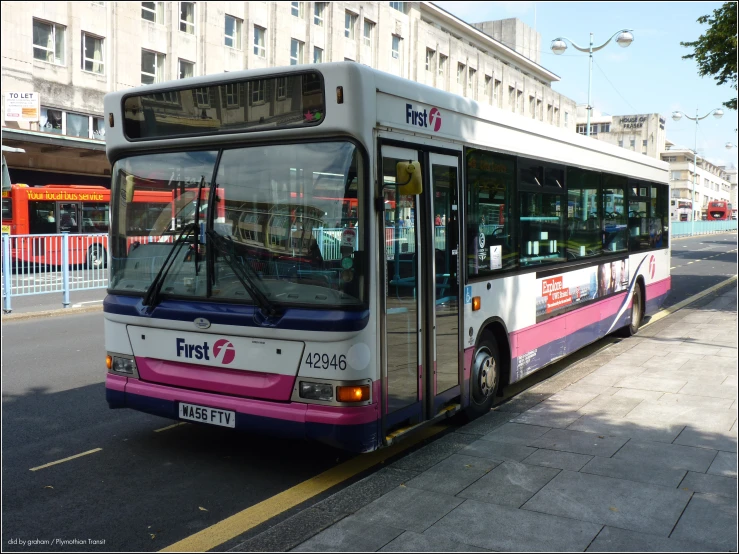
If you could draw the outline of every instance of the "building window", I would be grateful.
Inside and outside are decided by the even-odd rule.
[[[103,38],[96,37],[82,32],[82,70],[98,74],[104,74],[104,63]]]
[[[195,34],[195,2],[180,2],[180,20],[179,27],[180,31],[190,34]]]
[[[296,17],[303,18],[304,16],[304,2],[291,2],[291,14]]]
[[[196,103],[198,108],[205,108],[210,107],[209,93],[209,89],[205,87],[201,87],[196,89],[195,90]]]
[[[401,39],[398,35],[393,35],[392,38],[392,50],[391,54],[393,59],[399,59],[400,51],[400,43]]]
[[[63,134],[63,111],[49,108],[41,107],[40,116],[39,129],[43,132],[58,134]]]
[[[457,77],[456,80],[457,84],[463,84],[465,69],[466,66],[464,64],[458,63],[457,73]]]
[[[255,25],[254,28],[254,41],[253,45],[254,51],[254,55],[260,58],[266,58],[266,52],[265,39],[266,29],[260,27]]]
[[[33,55],[35,59],[62,65],[65,63],[64,52],[64,45],[65,27],[57,24],[40,21],[33,19]]]
[[[434,69],[434,63],[435,51],[431,49],[427,48],[426,51],[426,62],[425,67],[426,71],[433,71]]]
[[[66,135],[69,136],[84,138],[89,138],[90,134],[90,116],[68,113],[67,112],[66,131]]]
[[[396,10],[402,13],[405,13],[405,2],[389,2],[391,8]]]
[[[642,142],[642,146],[646,148],[648,145],[648,140],[643,140]]]
[[[303,64],[303,55],[304,43],[295,39],[292,39],[291,42],[290,65],[294,65]]]
[[[552,105],[547,104],[547,122],[550,124],[554,123],[553,122],[553,109]]]
[[[179,79],[189,78],[194,76],[194,63],[180,59],[179,62]]]
[[[516,89],[513,87],[509,87],[509,107],[510,105],[512,111],[515,112],[516,93]]]
[[[586,128],[587,128],[586,124],[577,124],[576,129],[576,131],[577,133],[585,135],[586,133]]]
[[[564,123],[565,127],[567,127],[569,123],[569,114],[568,112],[564,112]]]
[[[313,24],[322,27],[323,25],[324,12],[326,4],[325,2],[314,2],[314,19]]]
[[[225,19],[225,46],[241,50],[241,38],[242,20],[226,14]]]
[[[230,83],[225,85],[226,104],[228,108],[238,107],[238,89],[239,85],[234,83]]]
[[[374,32],[375,23],[369,20],[365,19],[364,22],[363,40],[365,46],[370,47],[372,46],[372,39]]]
[[[323,61],[323,51],[321,48],[315,47],[314,48],[313,63],[322,63]]]
[[[495,101],[495,103],[498,107],[502,107],[501,85],[501,81],[499,80],[494,80],[494,88],[493,92]]]
[[[276,92],[278,100],[287,98],[287,89],[288,77],[283,78],[279,78],[276,80],[277,86],[277,90]]]
[[[141,18],[159,24],[163,24],[164,18],[164,2],[142,2]]]
[[[602,133],[606,133],[610,132],[610,123],[605,123],[600,125],[600,132]]]
[[[476,70],[472,68],[469,68],[468,79],[468,88],[470,92],[474,91],[475,85],[474,81],[476,72]]]
[[[92,138],[98,140],[105,140],[105,122],[104,118],[98,117],[92,117],[93,125],[93,129]]]
[[[554,110],[554,124],[559,125],[559,108],[555,107]]]
[[[448,56],[442,55],[444,54],[439,54],[439,62],[438,75],[443,79],[445,76]]]
[[[154,84],[163,80],[163,72],[165,55],[142,49],[141,54],[141,84]]]
[[[530,96],[529,102],[530,104],[529,108],[531,117],[535,118],[536,114],[535,113],[536,104],[536,100],[534,96]]]
[[[345,37],[351,40],[355,40],[355,28],[358,16],[346,10],[345,15]]]
[[[521,114],[523,114],[523,92],[518,90],[516,92],[516,111],[520,113]]]
[[[252,81],[249,85],[251,88],[251,104],[263,104],[265,100],[266,92],[266,80],[258,80],[256,81]]]
[[[619,140],[618,142],[618,146],[621,147],[623,147],[623,140]]]
[[[484,80],[484,93],[486,97],[489,100],[493,99],[492,98],[492,77],[487,75],[485,75]]]
[[[633,148],[635,147],[635,139],[630,139],[630,147]]]

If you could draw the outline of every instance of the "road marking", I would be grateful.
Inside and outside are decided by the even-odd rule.
[[[668,308],[662,310],[651,316],[649,322],[641,326],[645,327],[652,324],[682,308],[702,298],[724,286],[732,282],[737,280],[737,275],[733,275],[733,276],[719,283],[676,304]]]
[[[103,302],[102,298],[101,300],[88,301],[77,303],[72,305],[72,307],[77,308],[81,307],[86,304],[96,304],[101,303]]]
[[[91,450],[56,461],[36,467],[30,469],[29,471],[35,471],[55,465],[81,457],[87,455],[97,452],[102,450],[102,448],[97,448],[92,450]]]
[[[689,265],[694,263],[696,262],[690,261],[692,262],[689,262],[685,265]]]
[[[154,430],[155,433],[162,432],[180,426],[189,424],[186,422],[180,422],[166,427]]]
[[[177,542],[161,550],[161,552],[206,552],[242,534],[260,524],[286,511],[401,452],[406,449],[446,429],[447,425],[436,425],[421,430],[418,434],[403,441],[367,454],[362,454],[278,494]]]
[[[675,267],[671,267],[670,270],[672,270],[676,268],[677,267],[679,266],[673,266]]]

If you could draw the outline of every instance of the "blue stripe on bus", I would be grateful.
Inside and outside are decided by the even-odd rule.
[[[364,329],[369,321],[369,310],[352,311],[332,309],[326,310],[303,308],[288,308],[278,322],[260,324],[261,318],[255,322],[256,307],[252,306],[208,302],[176,300],[164,300],[150,313],[142,305],[142,298],[107,294],[103,306],[105,313],[136,317],[147,317],[178,321],[193,321],[196,316],[206,318],[213,324],[252,327],[271,327],[277,329],[344,332],[352,332]]]
[[[356,452],[366,452],[374,450],[380,446],[379,421],[355,425],[336,425],[310,422],[306,423],[265,417],[235,412],[235,430],[244,431],[297,440],[314,440],[331,446]],[[106,389],[106,398],[110,408],[128,408],[173,420],[184,421],[180,419],[178,402]]]

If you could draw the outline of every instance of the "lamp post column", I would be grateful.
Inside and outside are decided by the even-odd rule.
[[[593,33],[590,33],[589,58],[589,73],[588,94],[587,121],[586,136],[590,136],[591,132],[591,116],[592,108],[591,104],[592,92],[592,76],[593,54]]]

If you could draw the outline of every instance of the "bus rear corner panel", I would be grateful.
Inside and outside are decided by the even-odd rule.
[[[306,439],[340,449],[358,453],[366,453],[378,449],[381,445],[380,425],[379,420],[367,423],[354,425],[338,425],[309,422],[305,422]]]

